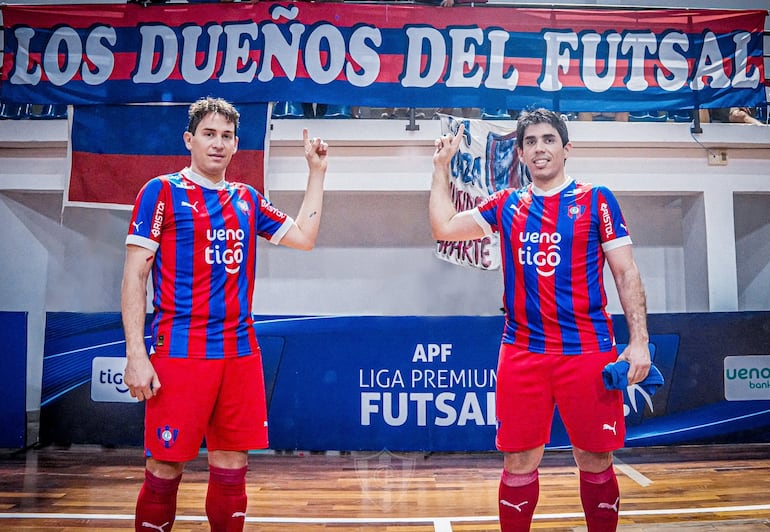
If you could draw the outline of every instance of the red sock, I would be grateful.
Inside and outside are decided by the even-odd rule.
[[[538,470],[525,474],[513,474],[503,470],[499,486],[499,516],[501,531],[508,532],[529,531],[532,519],[539,496],[539,479]]]
[[[618,522],[620,501],[619,489],[616,475],[612,465],[604,471],[599,473],[592,473],[580,471],[580,496],[589,532],[616,532]]]
[[[209,466],[209,480],[205,506],[212,532],[239,532],[243,530],[246,514],[247,500],[245,479],[248,467],[244,467],[240,469],[228,469]]]
[[[151,530],[169,532],[174,524],[177,500],[177,492],[181,479],[181,475],[174,479],[162,479],[145,470],[145,479],[137,499],[135,518],[135,532],[147,532]]]

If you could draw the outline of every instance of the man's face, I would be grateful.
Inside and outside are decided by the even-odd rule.
[[[564,177],[565,162],[572,143],[562,144],[562,140],[557,130],[551,125],[547,123],[539,123],[526,127],[523,136],[523,147],[519,149],[520,157],[527,166],[534,181],[544,182]]]
[[[219,181],[224,178],[225,171],[233,155],[237,151],[238,139],[235,135],[235,126],[222,115],[217,113],[209,113],[200,121],[194,134],[187,132],[183,133],[186,146],[191,151],[191,170],[215,182]]]

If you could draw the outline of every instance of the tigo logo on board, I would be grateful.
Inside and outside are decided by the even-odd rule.
[[[136,398],[131,397],[129,390],[123,381],[126,359],[122,357],[95,357],[92,362],[91,393],[91,399],[95,402],[137,402]]]

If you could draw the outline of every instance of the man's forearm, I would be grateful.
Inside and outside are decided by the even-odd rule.
[[[449,169],[442,167],[434,167],[429,200],[429,216],[433,237],[441,240],[444,233],[444,227],[457,213],[452,200],[449,185]]]
[[[295,219],[296,224],[301,230],[310,247],[314,245],[320,229],[320,224],[323,207],[323,183],[325,176],[322,171],[311,171],[308,177],[308,181],[304,197],[302,203]]]
[[[138,281],[133,280],[124,279],[122,287],[121,306],[122,320],[126,342],[126,351],[127,357],[146,354],[146,350],[144,340],[144,333],[146,313],[146,287],[140,286]]]
[[[634,269],[624,273],[618,284],[618,288],[619,296],[626,320],[629,332],[629,343],[636,342],[642,342],[646,343],[650,340],[647,325],[647,319],[646,296],[639,272],[635,267]]]

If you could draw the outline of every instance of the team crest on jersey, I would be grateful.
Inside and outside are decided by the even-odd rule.
[[[248,214],[249,212],[249,207],[248,202],[245,202],[247,201],[240,199],[242,200],[237,201],[237,206],[242,213],[244,214]]]
[[[568,207],[568,217],[574,221],[578,219],[584,214],[585,210],[585,206],[581,205],[572,205]]]
[[[179,430],[175,428],[171,428],[168,424],[163,427],[159,427],[156,429],[158,440],[162,443],[165,448],[169,448],[174,445],[178,437]]]

